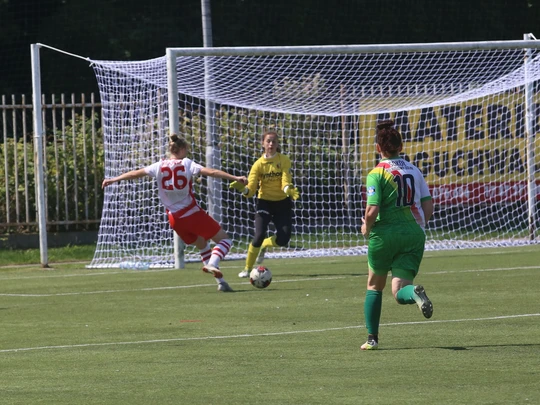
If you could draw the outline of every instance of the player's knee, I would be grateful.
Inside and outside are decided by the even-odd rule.
[[[218,243],[222,240],[226,239],[230,239],[227,233],[221,228],[214,237],[210,238],[216,243]]]
[[[262,244],[265,238],[265,236],[264,234],[260,235],[261,234],[256,234],[252,240],[251,244],[255,247],[261,247]]]
[[[266,236],[266,232],[264,230],[256,228],[254,234],[252,241],[252,245],[256,247],[257,247],[261,246]]]
[[[279,230],[276,232],[276,236],[275,243],[279,246],[283,247],[287,245],[288,245],[289,242],[291,237],[291,231],[288,229],[282,229],[284,230]]]
[[[275,241],[278,246],[282,247],[287,246],[290,240],[290,235],[285,235],[280,237],[278,234]]]

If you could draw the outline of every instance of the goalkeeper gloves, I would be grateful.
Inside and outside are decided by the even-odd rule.
[[[287,196],[293,198],[291,199],[296,200],[298,199],[300,194],[297,188],[291,185],[290,185],[286,187],[284,191]]]
[[[229,188],[232,188],[243,193],[244,193],[245,189],[245,185],[240,182],[236,181],[232,181],[234,182],[230,183]]]

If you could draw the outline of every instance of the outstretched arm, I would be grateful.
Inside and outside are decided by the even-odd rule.
[[[235,181],[243,184],[243,185],[247,184],[247,180],[246,176],[234,176],[221,170],[217,169],[203,167],[200,172],[201,175],[209,176],[211,177],[223,179],[231,181]]]
[[[102,188],[104,188],[114,183],[124,180],[129,180],[147,176],[147,174],[144,169],[133,170],[125,173],[116,177],[107,179],[104,179],[102,183]]]

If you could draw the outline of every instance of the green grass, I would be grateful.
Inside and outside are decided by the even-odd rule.
[[[388,288],[384,295],[379,351],[363,352],[358,349],[366,337],[363,315],[366,275],[366,257],[347,257],[268,260],[265,264],[273,271],[274,280],[266,290],[257,290],[236,276],[243,266],[241,261],[225,261],[221,267],[236,293],[216,293],[216,283],[193,262],[182,270],[87,270],[84,263],[68,263],[68,253],[46,270],[37,265],[0,267],[1,365],[0,404],[320,404],[489,404],[540,403],[538,356],[540,349],[540,311],[538,289],[540,282],[540,246],[516,248],[427,252],[417,281],[423,284],[434,305],[434,317],[426,321],[416,306],[401,306],[395,303]]]
[[[57,263],[79,261],[91,261],[95,251],[95,245],[77,245],[58,248],[49,248],[47,254],[49,264],[50,263]],[[40,253],[39,249],[5,249],[0,252],[0,266],[18,265],[37,264],[41,263],[40,258]]]

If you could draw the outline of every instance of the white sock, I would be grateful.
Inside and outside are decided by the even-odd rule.
[[[225,257],[229,251],[232,245],[232,241],[229,239],[223,239],[213,247],[211,256],[208,264],[215,267],[219,267],[219,261]]]
[[[207,243],[206,247],[200,250],[201,259],[204,265],[207,265],[209,262],[212,252],[212,250],[209,243]]]

